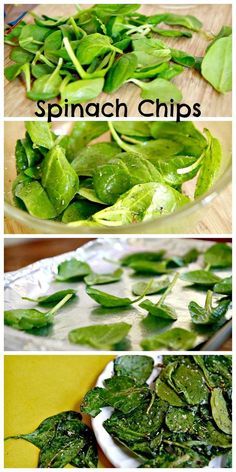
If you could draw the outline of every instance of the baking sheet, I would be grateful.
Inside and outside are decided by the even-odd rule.
[[[206,292],[199,290],[195,290],[180,279],[168,298],[168,303],[175,306],[179,319],[172,324],[159,321],[152,317],[146,317],[147,313],[136,304],[127,309],[106,309],[102,308],[86,294],[84,282],[58,282],[54,280],[57,272],[57,267],[62,261],[75,257],[88,262],[94,271],[102,273],[113,271],[118,266],[112,262],[118,260],[121,256],[130,252],[165,249],[169,256],[184,254],[187,250],[195,247],[202,251],[211,246],[212,242],[188,239],[154,238],[132,238],[103,238],[90,242],[77,250],[51,258],[41,260],[20,270],[5,274],[5,310],[20,308],[32,308],[36,304],[22,299],[22,297],[36,298],[60,290],[71,288],[77,290],[78,299],[70,302],[55,316],[55,321],[48,331],[47,335],[35,336],[5,326],[5,350],[73,350],[80,351],[95,350],[90,347],[70,344],[67,339],[69,331],[76,328],[91,325],[113,323],[124,321],[132,325],[127,342],[121,350],[141,351],[140,342],[144,338],[173,327],[180,327],[191,330],[196,329],[191,321],[188,309],[188,304],[192,299],[203,306]],[[132,270],[125,268],[122,280],[113,284],[99,285],[98,288],[114,295],[134,298],[131,288],[135,281],[148,279],[144,277],[130,277]],[[201,255],[196,263],[192,263],[188,267],[178,268],[179,273],[204,267]],[[197,347],[209,338],[209,328],[205,328],[204,332],[198,333],[195,345]],[[224,270],[214,272],[222,277],[230,276],[231,271]],[[147,296],[153,301],[158,301],[159,295]],[[231,309],[227,314],[227,319],[231,318]]]

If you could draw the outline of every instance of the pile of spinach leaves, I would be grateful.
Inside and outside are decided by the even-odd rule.
[[[215,355],[197,355],[191,356],[181,355],[163,356],[163,364],[157,366],[162,369],[156,380],[151,385],[147,384],[154,365],[153,358],[146,356],[124,355],[114,360],[114,376],[105,380],[103,387],[95,387],[86,394],[81,405],[81,411],[87,413],[93,417],[97,416],[103,407],[113,407],[111,416],[103,422],[104,428],[120,446],[139,459],[141,468],[199,468],[207,466],[214,457],[226,455],[226,465],[231,468],[230,461],[232,442],[232,363],[231,356]]]
[[[147,16],[138,12],[140,5],[99,4],[85,9],[79,7],[73,16],[51,17],[45,15],[39,16],[32,12],[34,23],[26,23],[22,21],[5,35],[5,42],[12,47],[10,58],[14,63],[5,68],[5,76],[10,82],[20,75],[24,77],[27,98],[34,100],[47,100],[60,97],[61,103],[80,103],[94,99],[103,91],[109,94],[115,92],[125,83],[132,82],[140,88],[142,99],[157,99],[168,102],[172,99],[179,102],[182,98],[182,93],[171,80],[186,68],[196,69],[218,92],[224,93],[232,89],[232,31],[230,26],[223,26],[218,33],[204,36],[210,42],[203,57],[195,57],[185,51],[170,47],[163,39],[167,37],[177,38],[183,37],[187,40],[194,34],[203,34],[203,24],[193,15],[180,15],[172,13],[163,13]]]
[[[59,137],[51,130],[51,124],[44,122],[25,122],[26,131],[25,138],[17,140],[15,150],[17,176],[13,183],[12,189],[15,205],[40,219],[60,221],[64,224],[78,226],[82,224],[93,226],[118,226],[146,221],[173,213],[185,205],[209,191],[218,176],[221,164],[222,154],[220,142],[206,129],[203,134],[190,122],[79,122],[75,123],[70,133]],[[187,197],[185,184],[190,182],[195,191]],[[106,140],[95,144],[90,142],[105,134]],[[110,134],[107,139],[108,130]]]
[[[84,282],[86,295],[94,301],[96,307],[102,323],[75,328],[68,332],[69,343],[88,346],[94,349],[117,350],[126,350],[130,348],[128,335],[132,327],[127,310],[136,304],[137,308],[142,310],[142,317],[140,323],[142,329],[151,325],[154,329],[147,329],[148,337],[143,336],[140,347],[145,350],[191,350],[195,348],[198,334],[208,338],[218,331],[227,320],[227,315],[232,299],[232,275],[223,278],[215,274],[213,270],[218,269],[219,275],[222,268],[230,271],[232,264],[232,247],[224,243],[215,243],[201,253],[194,247],[181,255],[175,256],[169,256],[165,250],[130,252],[112,263],[119,267],[111,273],[96,273],[87,262],[74,258],[66,260],[58,265],[55,275],[55,282],[62,282],[76,287],[76,283]],[[29,308],[12,308],[4,312],[4,320],[5,324],[19,330],[24,330],[30,334],[47,336],[56,320],[54,314],[66,304],[73,303],[78,299],[78,313],[80,313],[80,305],[79,294],[75,289],[68,288],[33,299],[26,297],[22,299],[35,303],[39,306],[44,307],[46,311],[39,310],[35,307]],[[177,304],[166,303],[166,299],[178,283],[182,285],[183,300],[181,304],[184,309],[185,292],[190,284],[197,290],[202,291],[206,298],[204,306],[200,306],[194,298],[188,305],[190,331],[178,326],[179,310]],[[117,295],[112,293],[113,285],[118,283],[123,277],[132,282],[131,292],[138,297],[127,297],[126,293]],[[109,316],[117,313],[122,314],[124,321],[103,323],[103,315]],[[190,270],[189,265],[198,261],[200,256],[203,261],[203,269]],[[112,288],[108,293],[104,287],[101,291],[98,286],[107,284]]]

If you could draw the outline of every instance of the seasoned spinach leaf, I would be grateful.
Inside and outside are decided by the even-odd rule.
[[[95,285],[102,284],[113,283],[120,280],[122,276],[123,272],[123,270],[119,268],[112,273],[103,273],[99,274],[99,273],[92,272],[84,278],[85,283],[88,285]]]
[[[206,251],[204,254],[204,260],[208,268],[231,268],[232,266],[232,249],[229,245],[222,243],[216,243],[208,249]]]
[[[170,305],[164,304],[165,300],[168,295],[172,290],[178,279],[179,275],[177,272],[169,285],[161,297],[156,304],[149,300],[145,300],[141,302],[139,306],[144,309],[147,310],[149,314],[158,318],[164,319],[171,320],[173,321],[177,319],[177,314],[175,308]]]
[[[151,374],[154,366],[154,361],[150,356],[138,355],[139,356],[131,355],[122,355],[124,356],[117,357],[114,361],[114,371],[115,375],[122,376],[128,376],[132,378],[137,382],[143,384],[147,381]]]
[[[149,261],[158,262],[162,260],[165,253],[165,250],[160,250],[158,251],[144,251],[136,252],[129,254],[126,255],[121,258],[120,261],[123,266],[130,266],[130,264],[134,262],[145,261]]]
[[[76,296],[76,291],[72,289],[68,289],[64,290],[55,292],[52,294],[44,296],[39,297],[35,299],[30,298],[26,297],[22,297],[22,299],[30,301],[35,302],[39,305],[44,306],[51,306],[60,302],[66,295],[70,294],[73,295],[69,298],[72,299]]]
[[[206,270],[202,270],[201,269],[197,270],[191,271],[181,274],[180,278],[185,281],[195,285],[198,285],[207,287],[211,288],[212,287],[217,283],[221,281],[221,278],[217,276],[211,272]]]
[[[127,297],[119,297],[99,290],[89,286],[87,286],[86,289],[87,294],[99,304],[104,307],[106,308],[125,307],[129,306],[134,303],[138,302],[143,297],[145,293],[144,293],[139,297],[133,300]]]
[[[148,282],[140,281],[135,283],[132,287],[132,292],[136,295],[140,295],[145,291],[146,291],[146,295],[150,295],[162,292],[168,287],[170,283],[170,278],[166,277],[160,280],[153,280],[150,286]],[[149,285],[149,287],[147,291],[146,290],[148,285]]]
[[[11,439],[23,439],[33,444],[40,449],[38,468],[57,468],[64,467],[70,463],[76,467],[82,467],[93,468],[97,467],[98,458],[95,438],[91,430],[81,421],[82,417],[81,414],[74,411],[67,411],[50,417],[44,420],[33,433],[26,434],[22,434],[6,438],[6,440]]]
[[[232,295],[232,276],[228,277],[227,277],[214,285],[213,290],[215,293],[219,293],[225,295]]]

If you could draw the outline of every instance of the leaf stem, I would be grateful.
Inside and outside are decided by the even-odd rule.
[[[205,302],[205,308],[207,312],[211,312],[212,310],[212,305],[213,293],[210,289],[209,291],[208,289]]]
[[[65,306],[65,303],[74,295],[72,294],[67,294],[63,299],[50,310],[46,313],[52,315],[54,315],[64,304]]]
[[[108,121],[108,125],[111,133],[113,137],[117,143],[120,147],[122,149],[125,151],[129,152],[131,151],[132,153],[132,146],[128,145],[125,143],[123,141],[115,130],[113,126],[112,122]]]
[[[64,45],[68,54],[76,69],[78,73],[82,79],[85,79],[87,74],[86,73],[79,61],[75,55],[70,43],[67,37],[64,37],[63,39]]]
[[[167,296],[171,291],[176,283],[178,278],[179,278],[179,274],[177,271],[169,286],[165,291],[159,300],[156,305],[159,306],[161,306],[164,302]]]

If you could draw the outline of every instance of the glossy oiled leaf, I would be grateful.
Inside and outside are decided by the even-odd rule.
[[[207,266],[217,268],[231,268],[232,266],[232,247],[226,244],[222,243],[216,243],[208,249],[206,251],[204,254],[204,260]]]
[[[94,285],[112,283],[119,281],[121,279],[123,272],[123,270],[119,268],[120,269],[116,269],[113,273],[103,273],[99,274],[99,273],[92,272],[84,278],[85,283],[88,285]]]
[[[140,307],[143,308],[148,311],[148,313],[159,318],[163,319],[172,320],[172,321],[177,319],[177,315],[176,311],[174,307],[165,303],[166,298],[172,290],[178,279],[179,275],[177,272],[174,277],[165,291],[156,304],[149,300],[145,300],[141,302]]]
[[[60,281],[64,281],[83,278],[83,277],[87,275],[91,272],[91,268],[90,267],[86,262],[78,260],[74,258],[70,259],[63,262],[58,266],[58,272],[56,276],[56,280]]]
[[[113,206],[107,208],[97,213],[93,216],[94,220],[108,226],[116,226],[149,220],[156,217],[171,213],[189,202],[189,198],[170,187],[163,184],[150,182],[152,183],[140,184],[136,185],[130,190],[122,195]]]
[[[76,156],[73,160],[71,164],[73,168],[79,176],[92,176],[97,167],[101,165],[106,164],[110,159],[114,157],[120,152],[120,148],[114,143],[106,142],[100,142],[83,148],[76,152]]]
[[[32,181],[30,178],[21,182],[15,186],[14,191],[14,196],[18,199],[22,201],[29,214],[38,218],[43,219],[51,219],[56,217],[57,212],[44,189],[38,181]]]
[[[173,328],[168,330],[163,333],[155,335],[151,337],[144,339],[141,343],[142,348],[145,350],[159,350],[163,349],[176,350],[188,350],[193,348],[197,337],[195,333],[182,328]]]
[[[36,309],[28,309],[24,308],[22,309],[18,309],[6,310],[4,313],[4,323],[7,325],[19,330],[23,330],[28,331],[34,328],[41,328],[49,325],[53,323],[54,317],[56,313],[61,307],[67,303],[67,301],[73,296],[71,293],[65,295],[62,299],[47,312],[42,312]]]
[[[232,276],[222,279],[222,280],[214,285],[213,290],[214,292],[226,295],[231,295],[232,293]]]
[[[185,408],[177,408],[173,406],[171,406],[168,410],[165,418],[166,424],[170,431],[172,431],[175,433],[185,433],[190,429],[192,428],[194,422],[195,416],[195,415],[194,411],[191,411]]]
[[[214,284],[218,283],[221,279],[210,271],[204,270],[198,269],[200,270],[196,270],[183,273],[180,277],[183,280],[192,284],[197,285],[205,286],[210,288],[214,286]]]
[[[149,261],[158,262],[162,260],[165,253],[165,250],[160,250],[158,251],[142,251],[136,252],[123,256],[120,260],[122,265],[125,266],[129,266],[133,263],[144,261]]]
[[[199,370],[195,368],[191,368],[186,365],[180,365],[176,370],[173,376],[174,382],[177,388],[183,395],[187,403],[191,405],[195,405],[200,403],[204,403],[208,400],[209,392],[208,387],[206,386],[204,378],[202,374]]]
[[[30,298],[26,297],[23,297],[21,298],[30,301],[35,302],[39,305],[44,306],[50,306],[61,301],[66,295],[70,294],[73,296],[69,299],[73,299],[76,295],[76,291],[72,289],[68,289],[60,291],[59,291],[49,295],[39,297],[35,299]]]
[[[124,339],[127,335],[132,325],[124,322],[119,323],[95,325],[75,329],[69,332],[69,341],[76,344],[88,345],[96,349],[111,350],[115,347],[115,345]]]
[[[119,297],[88,286],[87,285],[86,290],[87,294],[98,303],[102,306],[107,308],[124,307],[130,306],[132,304],[138,301],[144,296],[143,294],[139,297],[133,300],[127,297]]]
[[[219,322],[227,312],[231,301],[227,299],[218,301],[215,307],[213,307],[212,296],[214,292],[208,291],[206,297],[205,306],[201,307],[199,304],[194,301],[191,301],[188,306],[192,321],[196,324],[207,324],[205,325],[212,324]]]
[[[136,282],[132,287],[132,292],[136,295],[141,295],[146,289],[148,285],[149,285],[149,287],[147,291],[146,290],[146,295],[150,295],[162,292],[168,287],[170,283],[170,278],[166,277],[160,280],[153,280],[150,286],[149,283],[150,282]]]

